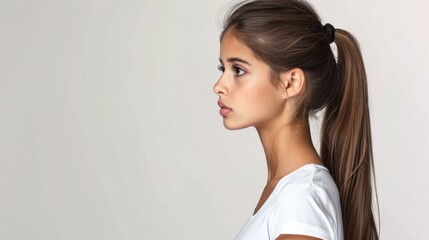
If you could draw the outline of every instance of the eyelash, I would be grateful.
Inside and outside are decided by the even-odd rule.
[[[242,69],[242,68],[235,65],[231,66],[233,67],[235,73],[235,70],[240,70],[244,73],[240,74],[234,74],[237,76],[241,76],[245,74],[246,73],[245,70]],[[217,65],[219,66],[217,67],[219,71],[224,72],[225,68],[221,65]]]
[[[219,71],[224,72],[224,67],[220,65],[218,65],[217,68]]]

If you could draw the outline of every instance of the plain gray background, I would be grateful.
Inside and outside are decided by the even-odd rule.
[[[262,147],[254,128],[231,131],[224,128],[213,87],[220,75],[218,69],[220,23],[229,1],[178,0],[174,1],[96,0],[55,1],[1,0],[0,5],[0,239],[16,240],[27,239],[232,239],[257,204],[266,180],[266,165]],[[323,21],[352,32],[360,42],[368,74],[374,154],[381,219],[381,239],[427,239],[429,148],[428,68],[429,38],[427,28],[429,4],[425,1],[316,0],[312,2]],[[318,125],[315,120],[312,124],[315,143],[318,147]]]

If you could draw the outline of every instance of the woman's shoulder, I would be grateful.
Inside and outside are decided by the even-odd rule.
[[[282,181],[279,189],[279,193],[277,198],[282,199],[286,198],[291,200],[302,201],[308,200],[310,198],[315,198],[326,201],[331,202],[337,203],[339,200],[339,192],[334,180],[326,167],[322,165],[316,164],[307,164],[293,172],[289,177]]]
[[[338,232],[338,228],[341,228],[341,211],[338,192],[335,183],[330,174],[327,168],[321,165],[313,164],[309,164],[299,169],[283,181],[282,185],[269,213],[269,219],[272,236],[275,237],[281,234],[299,234],[315,236],[324,239],[335,239],[332,234]]]
[[[302,166],[291,173],[285,176],[285,181],[279,181],[286,187],[303,187],[307,185],[312,185],[315,187],[321,187],[328,186],[335,183],[329,171],[325,166],[317,164],[311,163]]]

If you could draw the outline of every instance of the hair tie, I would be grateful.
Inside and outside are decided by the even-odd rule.
[[[324,34],[327,36],[327,41],[328,39],[329,44],[333,42],[334,42],[335,38],[335,30],[334,26],[329,23],[326,23],[323,27]]]

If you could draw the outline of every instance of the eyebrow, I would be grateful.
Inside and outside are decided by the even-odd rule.
[[[227,62],[233,63],[231,62],[240,62],[246,64],[250,66],[252,64],[250,64],[246,61],[243,59],[236,57],[231,57],[233,58],[229,58],[228,57]],[[223,64],[223,62],[219,57],[219,61]]]

